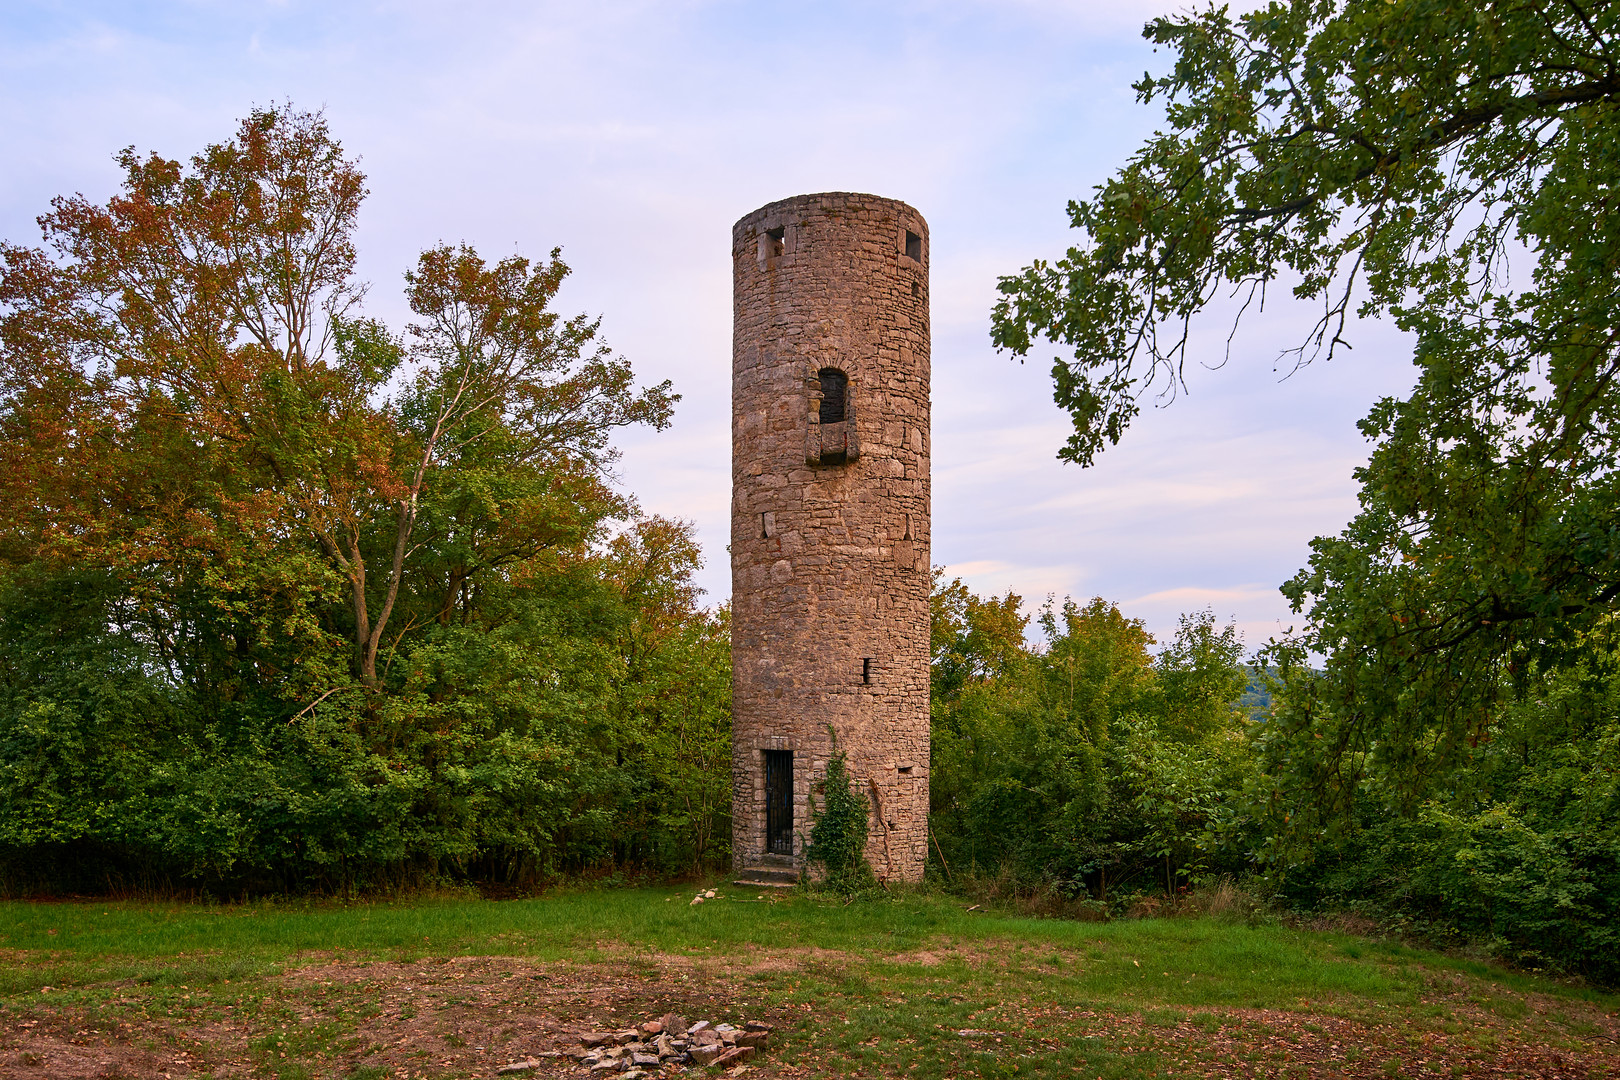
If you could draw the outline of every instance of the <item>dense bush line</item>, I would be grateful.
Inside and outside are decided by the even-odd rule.
[[[346,687],[311,709],[287,698],[276,682],[219,696],[179,684],[152,661],[137,629],[112,621],[119,594],[108,580],[50,578],[8,590],[0,615],[0,845],[11,892],[196,887],[210,892],[335,890],[459,880],[532,884],[575,872],[616,867],[664,874],[723,864],[729,844],[729,650],[724,618],[688,611],[662,628],[622,590],[625,565],[608,555],[512,600],[494,624],[432,629],[396,653],[385,691]],[[646,558],[645,535],[669,525],[653,521],[615,546],[620,557]],[[690,567],[646,560],[634,571],[672,576]],[[693,557],[689,543],[654,558]]]
[[[1219,629],[1209,612],[1184,618],[1176,639],[1156,656],[1148,649],[1154,642],[1143,625],[1106,602],[1046,604],[1039,615],[1042,647],[1027,647],[1020,597],[979,598],[956,580],[936,586],[933,616],[933,725],[932,820],[946,863],[967,873],[1007,873],[1019,880],[1085,892],[1102,902],[1121,890],[1175,890],[1197,874],[1240,866],[1223,851],[1206,851],[1202,839],[1250,768],[1243,716],[1232,705],[1245,688],[1240,642],[1233,627]]]
[[[1155,655],[1145,628],[1102,600],[1042,608],[1039,647],[1027,647],[1019,596],[977,597],[957,581],[939,581],[934,596],[934,754],[932,823],[940,845],[939,872],[995,878],[1004,888],[1051,892],[1105,910],[1122,910],[1142,893],[1172,894],[1229,875],[1240,876],[1275,902],[1302,911],[1359,911],[1434,939],[1478,942],[1517,962],[1612,983],[1620,981],[1620,671],[1608,639],[1590,639],[1589,659],[1568,670],[1524,676],[1445,766],[1413,775],[1410,760],[1378,745],[1331,758],[1321,739],[1330,675],[1279,649],[1286,664],[1263,673],[1263,693],[1244,692],[1251,676],[1233,627],[1218,628],[1209,612],[1183,618],[1177,636]],[[1314,770],[1327,759],[1342,771]]]
[[[1620,721],[1616,709],[1620,677],[1609,641],[1593,640],[1589,659],[1569,669],[1523,678],[1450,763],[1415,782],[1402,759],[1388,760],[1376,744],[1348,756],[1354,790],[1346,793],[1330,782],[1314,792],[1300,790],[1299,759],[1316,753],[1317,725],[1301,726],[1299,712],[1324,708],[1320,674],[1298,674],[1284,686],[1268,728],[1255,739],[1257,756],[1277,787],[1271,806],[1250,798],[1256,829],[1265,837],[1262,862],[1284,896],[1299,906],[1364,909],[1442,940],[1458,936],[1488,942],[1499,954],[1529,966],[1583,974],[1611,985],[1620,982]]]

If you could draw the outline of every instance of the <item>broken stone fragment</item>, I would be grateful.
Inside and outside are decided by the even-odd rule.
[[[613,1034],[602,1032],[584,1034],[580,1039],[581,1043],[586,1047],[598,1047],[607,1045],[615,1040]]]
[[[763,1048],[767,1043],[770,1033],[761,1031],[762,1032],[746,1032],[738,1034],[735,1038],[736,1045]]]
[[[717,1068],[727,1068],[750,1060],[756,1053],[755,1048],[750,1046],[736,1046],[723,1052],[713,1063]]]
[[[653,1043],[654,1052],[661,1058],[673,1057],[676,1053],[672,1041],[668,1035],[660,1035]]]
[[[513,1062],[500,1066],[497,1070],[497,1075],[514,1075],[529,1072],[537,1069],[540,1063],[535,1057]]]
[[[628,1029],[615,1033],[614,1040],[621,1046],[638,1041],[639,1037],[638,1032],[633,1029]]]
[[[610,1073],[617,1072],[620,1067],[620,1062],[616,1059],[607,1059],[598,1062],[590,1067],[590,1071],[592,1075],[604,1075]]]
[[[712,1029],[705,1028],[692,1035],[691,1040],[693,1047],[717,1045],[721,1043],[722,1037],[718,1032]]]
[[[770,1032],[775,1029],[771,1024],[755,1020],[749,1020],[744,1024],[744,1029],[749,1032]]]
[[[692,1062],[698,1065],[708,1065],[713,1063],[724,1053],[728,1052],[724,1046],[717,1044],[694,1046],[689,1052]]]
[[[711,1027],[710,1022],[705,1020],[701,1020],[692,1024],[687,1030],[687,1035],[694,1035]]]
[[[660,1022],[663,1026],[663,1031],[668,1034],[675,1035],[683,1032],[687,1025],[685,1018],[673,1013],[669,1013],[660,1018]]]
[[[631,1057],[631,1061],[632,1067],[657,1067],[660,1061],[659,1057],[656,1053],[636,1052]]]
[[[651,1020],[640,1025],[639,1032],[644,1036],[656,1036],[661,1034],[665,1031],[663,1023],[659,1020]]]

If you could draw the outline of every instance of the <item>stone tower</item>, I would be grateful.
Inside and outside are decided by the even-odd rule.
[[[733,846],[735,868],[750,881],[802,870],[813,795],[824,776],[835,730],[860,796],[871,806],[867,857],[881,879],[919,881],[926,861],[929,757],[930,563],[928,232],[921,214],[902,202],[864,194],[824,193],[774,202],[742,218],[733,228],[734,291],[732,568],[733,576]]]

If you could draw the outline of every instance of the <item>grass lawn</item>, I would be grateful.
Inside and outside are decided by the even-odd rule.
[[[672,1011],[694,1020],[774,1023],[773,1045],[747,1069],[747,1076],[1041,1077],[1318,1076],[1620,1077],[1620,998],[1344,934],[1196,918],[1080,923],[964,911],[960,900],[921,894],[847,906],[797,895],[760,901],[758,892],[721,887],[716,900],[690,907],[691,890],[651,889],[568,893],[537,900],[203,907],[144,903],[0,904],[0,1076],[177,1077],[196,1075],[359,1078],[493,1076],[501,1063],[576,1044],[579,1032],[620,1028]],[[588,1075],[567,1058],[543,1058],[538,1075]]]

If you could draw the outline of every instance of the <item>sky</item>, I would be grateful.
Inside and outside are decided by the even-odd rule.
[[[729,597],[730,225],[759,206],[794,194],[843,189],[903,199],[930,222],[933,353],[933,561],[980,593],[1018,592],[1032,612],[1047,595],[1111,599],[1165,640],[1183,613],[1205,608],[1238,624],[1250,648],[1300,622],[1277,588],[1308,561],[1312,537],[1338,532],[1356,511],[1354,471],[1369,449],[1354,424],[1379,397],[1411,386],[1410,344],[1383,324],[1355,326],[1352,351],[1295,372],[1277,356],[1302,338],[1314,313],[1280,302],[1243,325],[1226,360],[1226,323],[1212,318],[1197,331],[1186,385],[1170,403],[1150,397],[1126,438],[1087,470],[1055,460],[1069,425],[1051,400],[1049,345],[1022,363],[994,351],[987,332],[998,278],[1073,244],[1065,208],[1121,166],[1162,117],[1136,100],[1130,83],[1170,62],[1140,37],[1144,20],[1182,6],[1150,0],[1021,0],[813,3],[594,0],[589,3],[122,2],[10,0],[0,7],[0,238],[36,242],[35,219],[59,193],[108,198],[120,179],[112,156],[126,145],[180,159],[228,136],[251,108],[284,102],[324,112],[332,130],[369,176],[358,236],[370,313],[403,325],[402,274],[427,245],[465,240],[490,257],[560,248],[573,271],[560,309],[600,314],[605,339],[648,383],[670,378],[683,398],[668,431],[626,433],[617,474],[645,511],[694,521],[707,560],[698,580],[715,604]]]

